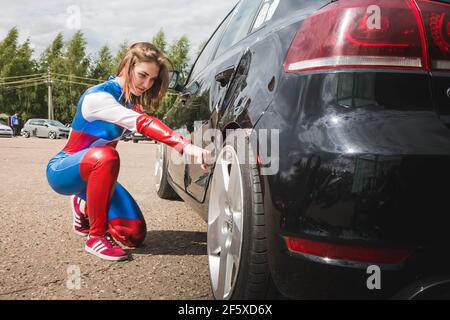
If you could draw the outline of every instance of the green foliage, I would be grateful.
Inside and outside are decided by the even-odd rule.
[[[78,30],[65,45],[60,56],[55,58],[54,62],[50,67],[50,71],[52,75],[53,102],[55,118],[64,123],[70,122],[74,115],[78,101],[81,96],[88,87],[81,83],[96,83],[91,81],[80,80],[81,77],[87,77],[87,73],[89,69],[90,61],[86,54],[86,41],[82,32]],[[47,97],[45,97],[46,103],[48,103]],[[69,75],[67,76],[59,76],[61,75]]]
[[[20,112],[24,120],[33,117],[47,117],[48,109],[48,79],[51,79],[52,94],[55,118],[64,123],[68,123],[72,121],[78,101],[86,89],[105,80],[110,74],[116,74],[118,67],[129,47],[129,43],[125,40],[120,46],[115,56],[105,43],[93,57],[87,55],[86,51],[87,43],[84,35],[81,31],[77,32],[66,42],[62,33],[58,33],[52,42],[37,59],[34,58],[29,38],[23,43],[18,43],[19,33],[18,27],[12,27],[4,39],[0,39],[0,113],[11,114],[15,112]],[[188,58],[190,46],[188,38],[184,36],[175,40],[169,46],[164,31],[160,30],[152,39],[153,43],[170,58],[173,63],[173,68],[181,72],[181,82],[185,81],[188,71]],[[168,94],[163,99],[155,116],[162,118],[172,105],[176,98],[173,94]]]
[[[88,77],[94,79],[103,80],[107,79],[110,75],[114,74],[114,70],[115,66],[113,64],[113,58],[109,48],[106,44],[100,50],[97,57],[94,60],[91,65]]]
[[[39,63],[39,68],[40,72],[47,72],[48,68],[54,66],[58,59],[61,59],[62,55],[62,51],[64,46],[64,41],[62,33],[58,33],[57,35],[50,46],[45,49],[40,58]]]
[[[190,46],[189,39],[185,36],[183,36],[179,39],[174,41],[170,47],[168,53],[168,55],[173,64],[173,69],[181,72],[181,81],[184,81],[186,79],[188,71],[188,57]]]
[[[113,74],[117,74],[117,71],[120,64],[122,60],[125,56],[127,51],[130,46],[127,41],[124,41],[119,47],[118,51],[113,61]]]
[[[166,36],[163,30],[161,29],[152,39],[151,43],[155,45],[158,49],[165,53],[166,53],[167,45]]]
[[[0,42],[0,83],[7,81],[14,82],[14,85],[8,86],[0,85],[0,113],[6,113],[11,114],[15,112],[32,112],[36,107],[37,87],[31,86],[33,82],[26,83],[20,76],[26,74],[35,74],[37,70],[36,62],[32,58],[33,51],[30,46],[30,40],[28,39],[22,44],[18,44],[18,29],[14,26],[8,33],[4,40]],[[17,88],[27,85],[27,90]]]

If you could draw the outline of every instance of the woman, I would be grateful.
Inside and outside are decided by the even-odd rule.
[[[116,77],[110,77],[108,81],[88,89],[80,99],[72,124],[72,130],[68,141],[64,149],[51,159],[47,167],[47,178],[50,185],[58,194],[72,195],[73,229],[77,234],[86,235],[85,250],[103,259],[115,261],[127,259],[127,253],[114,241],[116,240],[129,247],[136,247],[142,243],[146,235],[146,224],[138,205],[128,192],[116,181],[119,173],[119,156],[115,148],[125,129],[138,132],[173,147],[179,152],[194,157],[205,168],[204,158],[207,154],[206,150],[197,147],[155,118],[138,112],[143,105],[147,111],[155,110],[168,87],[169,77],[168,60],[156,47],[149,43],[140,42],[131,46],[119,67]]]

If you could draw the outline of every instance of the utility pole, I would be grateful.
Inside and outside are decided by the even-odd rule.
[[[48,119],[50,120],[54,120],[53,104],[52,97],[52,82],[50,69],[49,67],[47,74],[47,82],[46,80],[48,87]]]

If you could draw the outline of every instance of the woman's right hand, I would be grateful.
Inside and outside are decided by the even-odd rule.
[[[201,168],[206,171],[206,167],[211,158],[211,152],[205,149],[203,149],[192,144],[189,144],[184,147],[183,151],[186,155],[195,157],[194,158],[194,163],[199,164],[201,164]]]

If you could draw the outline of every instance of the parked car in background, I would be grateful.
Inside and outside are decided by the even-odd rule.
[[[450,0],[241,0],[212,35],[194,64],[186,83],[182,84],[176,101],[164,118],[166,123],[191,139],[212,128],[219,134],[213,137],[228,137],[228,129],[242,129],[248,139],[238,145],[233,142],[223,144],[214,165],[202,171],[198,164],[185,163],[167,146],[159,144],[155,165],[156,191],[161,198],[180,197],[199,212],[207,222],[207,250],[212,291],[217,299],[265,299],[274,288],[288,298],[390,298],[394,296],[409,299],[449,297],[450,288],[450,220],[449,207],[450,153]],[[239,146],[247,147],[252,161],[238,163]],[[261,173],[279,160],[279,170],[270,174]],[[279,132],[272,138],[272,134],[258,135],[268,131]],[[279,150],[273,154],[269,147],[276,145]],[[211,142],[203,141],[204,148]]]
[[[150,137],[143,135],[137,132],[128,132],[124,134],[121,139],[126,142],[131,140],[133,143],[137,143],[140,141],[153,141]]]
[[[53,139],[62,138],[68,138],[70,129],[65,126],[60,122],[55,120],[41,119],[29,119],[25,124],[21,131],[22,136],[26,138],[33,137],[31,136],[37,137],[41,137]]]
[[[0,137],[13,137],[13,129],[8,126],[4,124],[0,123]]]

